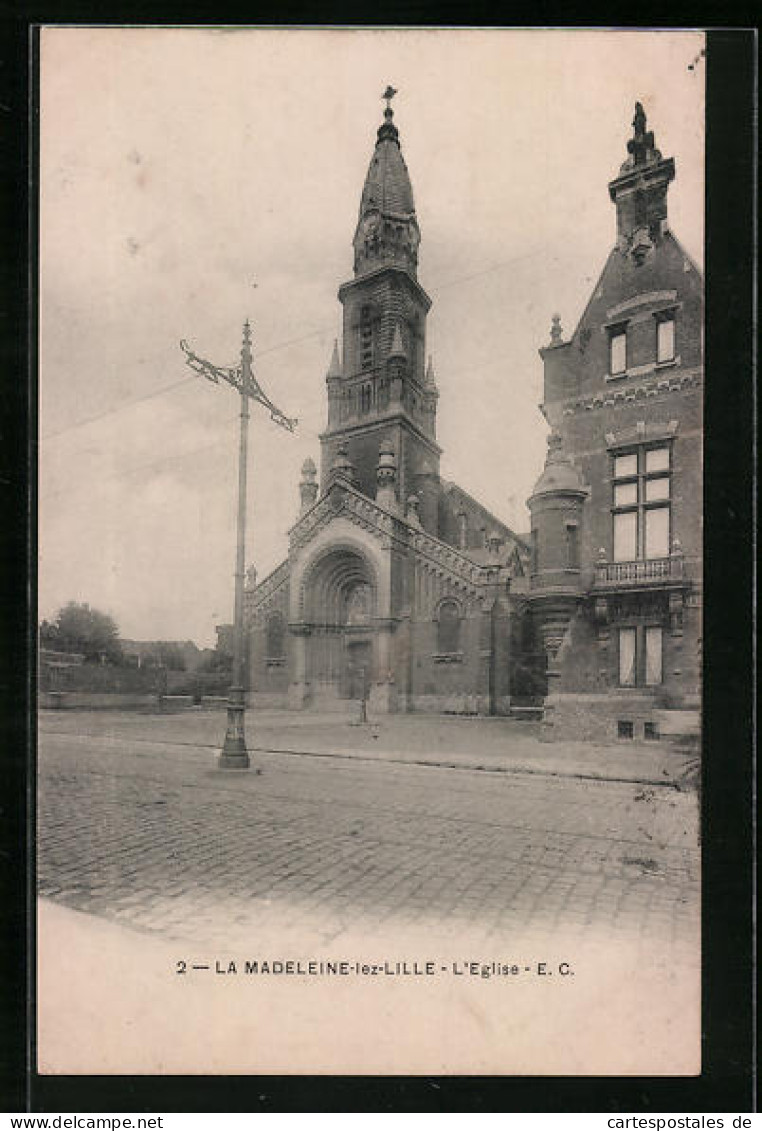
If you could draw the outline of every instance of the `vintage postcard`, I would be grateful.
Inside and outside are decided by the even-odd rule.
[[[685,31],[76,27],[44,27],[40,34],[40,356],[37,1060],[40,1074],[697,1075],[700,1071],[700,768],[702,569],[704,34]]]

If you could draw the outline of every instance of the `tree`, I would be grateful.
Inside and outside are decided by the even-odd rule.
[[[180,646],[173,642],[158,642],[141,652],[141,667],[164,667],[170,670],[182,672],[187,669],[186,659]]]
[[[119,663],[122,658],[122,649],[117,625],[111,616],[92,608],[88,604],[71,601],[59,611],[53,623],[43,621],[40,630],[40,639],[44,646],[59,650],[85,654],[86,662],[104,662]]]

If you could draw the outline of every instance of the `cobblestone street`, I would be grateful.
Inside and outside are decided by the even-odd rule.
[[[661,947],[696,946],[699,900],[698,806],[695,793],[619,780],[593,781],[542,773],[510,773],[325,755],[332,743],[339,750],[368,739],[338,720],[320,724],[321,754],[255,753],[253,763],[262,773],[218,772],[215,750],[203,744],[212,731],[222,734],[225,716],[219,712],[194,724],[180,717],[45,713],[39,728],[38,892],[56,903],[163,936],[217,943],[275,934],[282,939],[340,939],[344,931],[394,932],[426,924],[454,937],[463,923],[489,944],[524,932],[580,939],[608,937],[645,940]],[[259,745],[277,745],[278,732],[258,731]],[[430,720],[430,732],[448,730],[447,720]],[[421,733],[421,720],[414,720],[410,739]]]

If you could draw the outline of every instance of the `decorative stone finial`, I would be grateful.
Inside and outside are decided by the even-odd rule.
[[[377,484],[376,499],[378,504],[388,510],[396,510],[396,493],[395,488],[397,472],[397,466],[395,450],[392,441],[386,437],[379,446],[379,456],[376,473]]]
[[[354,483],[354,466],[349,458],[347,443],[341,443],[337,449],[335,457],[332,464],[332,475],[335,477],[340,477],[348,480]]]
[[[627,150],[631,155],[635,165],[646,164],[655,152],[653,131],[646,131],[647,119],[642,104],[638,101],[635,105],[635,114],[632,121],[633,131],[633,137],[627,142]]]
[[[250,565],[246,572],[246,589],[253,589],[256,587],[257,579],[257,570],[254,565]]]
[[[409,524],[421,528],[421,523],[419,513],[419,500],[417,494],[410,494],[407,499],[406,518]]]
[[[555,312],[552,316],[552,321],[550,333],[550,344],[554,346],[562,344],[563,338],[563,332],[561,324],[561,315]]]
[[[431,389],[436,388],[436,381],[432,356],[429,355],[424,381],[426,386]]]
[[[316,481],[317,473],[314,461],[309,456],[304,462],[302,466],[301,479],[299,486],[300,498],[300,508],[302,514],[315,503],[318,493],[318,486]]]

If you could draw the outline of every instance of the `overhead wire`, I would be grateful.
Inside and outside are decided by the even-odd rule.
[[[193,378],[183,378],[182,380],[153,390],[95,414],[40,437],[40,442],[45,443],[100,420],[110,415],[114,415],[147,401],[170,393],[182,387],[189,387],[193,382]],[[472,280],[524,260],[538,257],[542,252],[530,252],[497,263],[478,271],[442,283],[431,289],[434,295],[453,286]],[[332,322],[303,335],[289,339],[257,351],[256,358],[263,357],[327,333],[334,328],[336,323]]]

